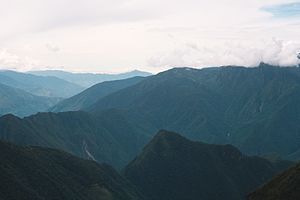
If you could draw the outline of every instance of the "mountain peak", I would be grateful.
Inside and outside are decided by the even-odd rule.
[[[183,148],[182,147],[189,143],[193,143],[177,133],[165,130],[160,130],[146,146],[143,151],[144,155],[147,155],[150,151],[151,153],[155,152],[158,154],[159,154],[163,152],[166,156],[168,151],[171,155],[174,151],[179,151]]]
[[[169,131],[164,129],[160,129],[162,130],[159,130],[157,134],[156,134],[154,138],[158,140],[170,140],[175,138],[183,140],[187,140],[179,134],[174,132]]]
[[[142,153],[125,168],[124,172],[125,176],[141,190],[145,194],[153,199],[176,200],[187,199],[191,200],[200,199],[211,199],[238,200],[242,198],[251,191],[273,175],[276,170],[269,161],[260,158],[244,156],[235,148],[230,145],[214,145],[191,141],[183,137],[176,133],[164,130],[161,130],[144,149]]]

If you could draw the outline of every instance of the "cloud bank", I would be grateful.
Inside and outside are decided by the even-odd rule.
[[[170,52],[165,52],[153,57],[148,60],[148,64],[154,67],[162,67],[166,69],[172,67],[206,67],[217,66],[232,65],[253,67],[258,66],[260,62],[263,62],[278,66],[293,66],[299,63],[297,56],[300,51],[300,43],[283,41],[273,38],[267,41],[263,41],[259,44],[254,44],[249,42],[236,41],[215,46],[202,46],[201,44],[189,43],[179,47]]]
[[[0,10],[0,64],[3,68],[21,70],[42,68],[45,66],[56,69],[63,65],[65,70],[78,71],[105,72],[114,72],[127,71],[136,68],[153,72],[176,66],[190,66],[197,67],[227,65],[239,65],[252,66],[262,61],[278,65],[290,65],[298,63],[295,55],[299,49],[300,37],[300,30],[299,1],[289,0],[209,0],[188,0],[184,1],[174,0],[113,0],[109,1],[99,0],[78,1],[64,0],[9,0],[0,0],[1,5]]]

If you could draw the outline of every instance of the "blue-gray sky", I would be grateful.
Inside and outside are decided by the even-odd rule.
[[[300,2],[285,0],[146,0],[72,0],[0,0],[0,69],[13,69],[21,71],[43,69],[62,69],[70,71],[99,72],[122,72],[137,69],[155,72],[174,67],[184,66],[199,67],[226,65],[239,65],[254,66],[261,61],[281,65],[291,65],[297,63],[296,54],[300,49]]]

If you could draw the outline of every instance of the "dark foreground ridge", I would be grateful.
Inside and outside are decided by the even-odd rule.
[[[0,199],[10,200],[14,199],[23,200],[140,200],[144,198],[131,186],[131,184],[122,177],[113,169],[107,165],[100,165],[95,162],[80,159],[62,151],[52,149],[36,147],[21,147],[0,141]]]

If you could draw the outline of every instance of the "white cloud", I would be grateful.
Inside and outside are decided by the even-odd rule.
[[[113,0],[109,1],[99,0],[80,0],[76,1],[66,0],[9,0],[0,0],[0,49],[6,49],[18,58],[12,65],[16,68],[24,69],[30,62],[24,61],[30,58],[36,58],[28,60],[39,60],[43,66],[65,66],[65,69],[80,71],[107,71],[112,72],[129,70],[134,68],[149,69],[155,65],[154,71],[165,67],[194,65],[224,65],[228,64],[241,65],[253,65],[261,60],[281,64],[295,63],[294,52],[300,42],[300,21],[298,17],[280,18],[274,18],[271,13],[261,8],[281,4],[288,4],[295,0],[194,0]],[[23,48],[30,43],[31,50]]]
[[[0,69],[4,70],[8,70],[25,71],[31,70],[38,67],[39,66],[39,62],[33,59],[28,57],[24,57],[22,58],[16,55],[9,52],[5,49],[1,49],[3,50],[0,50]]]
[[[149,66],[166,68],[175,67],[207,67],[227,65],[250,66],[257,66],[261,62],[282,66],[288,66],[295,65],[299,62],[297,58],[297,54],[300,50],[300,43],[280,41],[274,38],[267,41],[263,41],[259,44],[254,44],[250,42],[236,41],[228,43],[220,44],[216,46],[202,46],[201,44],[189,43],[179,47],[172,51],[163,53],[148,60]]]
[[[52,52],[56,52],[60,51],[60,49],[57,45],[50,43],[46,43],[45,46],[48,50]]]

